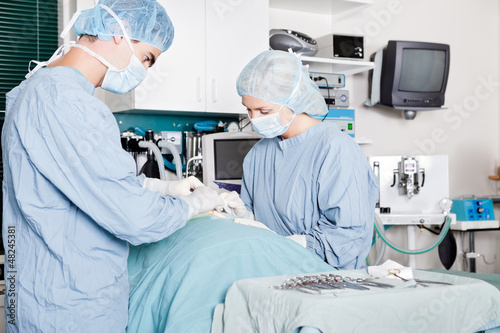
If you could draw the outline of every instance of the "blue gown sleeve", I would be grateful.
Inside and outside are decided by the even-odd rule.
[[[329,150],[324,158],[322,166],[317,180],[318,202],[320,213],[319,220],[310,230],[306,230],[307,247],[331,265],[339,269],[357,269],[362,267],[371,246],[373,230],[375,203],[378,187],[378,183],[364,155],[353,140],[348,139],[329,145]]]
[[[55,86],[31,92],[35,97],[29,99],[25,108],[29,109],[31,103],[36,103],[32,109],[37,111],[16,124],[23,148],[27,152],[31,164],[80,210],[89,216],[100,226],[117,237],[135,245],[157,241],[171,234],[176,230],[185,225],[188,213],[187,204],[181,199],[174,197],[162,197],[158,194],[142,188],[144,176],[136,176],[135,162],[131,156],[122,149],[116,121],[109,109],[101,102],[80,89]]]

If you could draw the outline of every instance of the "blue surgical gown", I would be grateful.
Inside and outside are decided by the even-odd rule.
[[[6,116],[2,133],[4,173],[3,188],[3,239],[5,246],[7,291],[5,300],[8,332],[124,332],[127,324],[129,291],[127,267],[129,243],[136,245],[161,240],[186,224],[188,205],[180,198],[166,198],[142,188],[145,176],[136,176],[135,160],[121,148],[119,129],[115,119],[107,106],[93,96],[95,88],[80,72],[68,67],[42,68],[7,94]]]
[[[306,236],[307,248],[332,266],[341,269],[356,269],[362,267],[371,245],[373,231],[375,204],[378,193],[378,180],[372,171],[366,158],[355,141],[332,124],[326,123],[318,123],[299,135],[282,141],[278,138],[262,139],[252,148],[245,158],[243,165],[243,176],[241,196],[248,210],[253,212],[256,220],[262,222],[278,234],[285,236],[297,234]]]

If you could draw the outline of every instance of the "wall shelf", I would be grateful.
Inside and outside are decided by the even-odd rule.
[[[284,9],[289,10],[319,14],[323,14],[332,15],[333,19],[337,19],[341,18],[372,4],[374,0],[311,0],[307,1],[299,0],[270,0],[269,3],[270,8]]]
[[[356,143],[358,143],[358,145],[368,145],[373,144],[373,141],[368,139],[357,139],[355,138]]]
[[[331,65],[331,73],[341,73],[347,75],[351,75],[359,73],[373,69],[376,65],[372,62],[363,61],[355,60],[348,60],[328,58],[313,57],[305,56],[300,56],[301,60],[306,64],[317,63],[327,64]]]

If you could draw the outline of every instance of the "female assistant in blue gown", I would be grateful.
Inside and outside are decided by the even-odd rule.
[[[243,167],[244,172],[241,197],[247,209],[254,214],[255,220],[261,222],[280,235],[286,236],[302,245],[336,268],[341,269],[356,269],[362,266],[371,246],[375,203],[378,191],[378,182],[371,169],[366,158],[354,140],[334,124],[322,122],[312,116],[322,119],[328,111],[323,97],[298,57],[291,53],[280,51],[265,51],[253,59],[243,70],[237,79],[237,89],[247,110],[254,130],[263,137],[246,156]]]

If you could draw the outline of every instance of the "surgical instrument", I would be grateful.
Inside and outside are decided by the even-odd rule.
[[[423,283],[434,284],[449,285],[453,285],[452,283],[436,281],[425,280],[415,279],[416,282],[421,284]]]
[[[338,284],[346,288],[361,290],[369,290],[369,288],[350,282],[353,280],[349,277],[343,277],[339,275],[329,274],[328,277],[331,277]]]
[[[391,276],[392,275],[399,278],[400,279],[405,282],[408,282],[409,280],[402,277],[398,275],[401,271],[398,269],[391,269],[387,272],[389,273],[388,276]]]
[[[323,274],[315,276],[307,276],[295,277],[287,279],[284,284],[273,286],[271,288],[283,290],[292,289],[309,293],[320,293],[331,292],[335,290],[342,289],[365,290],[370,290],[369,287],[384,288],[393,288],[395,285],[371,281],[369,279],[345,277],[333,274]]]
[[[391,284],[384,283],[372,281],[370,280],[372,279],[358,278],[354,280],[354,281],[360,284],[371,287],[381,288],[385,289],[394,288],[395,286]]]

